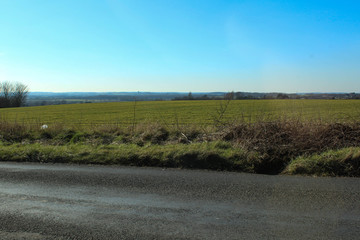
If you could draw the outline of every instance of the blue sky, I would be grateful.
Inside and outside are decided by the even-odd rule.
[[[196,92],[219,91],[300,92],[360,92],[360,3],[356,1],[291,1],[279,0],[275,1],[177,0],[50,0],[0,0],[0,81],[19,81],[28,85],[31,91],[53,91],[57,92],[76,91],[166,91]]]

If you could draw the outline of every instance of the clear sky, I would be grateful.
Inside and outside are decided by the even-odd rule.
[[[0,81],[19,81],[28,85],[31,91],[53,91],[57,92],[76,91],[167,91],[196,92],[219,91],[302,92],[360,92],[360,1],[302,0],[249,1],[235,0],[57,0],[0,0]]]

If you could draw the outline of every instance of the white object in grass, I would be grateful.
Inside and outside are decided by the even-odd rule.
[[[45,124],[41,126],[41,129],[47,129],[48,127],[49,126]]]

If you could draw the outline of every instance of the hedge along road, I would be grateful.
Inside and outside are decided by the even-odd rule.
[[[225,172],[152,168],[138,168],[111,166],[85,166],[57,164],[7,163],[0,163],[0,239],[354,239],[360,235],[360,178],[319,178],[292,176],[272,176]]]

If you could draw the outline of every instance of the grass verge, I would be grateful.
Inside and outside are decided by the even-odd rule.
[[[120,127],[115,125],[105,125],[88,129],[58,125],[52,125],[45,129],[38,127],[5,122],[0,122],[0,161],[21,161],[106,164],[116,164],[140,166],[151,166],[221,170],[268,174],[306,174],[324,176],[355,176],[360,177],[359,168],[359,158],[357,154],[351,152],[360,147],[360,122],[343,123],[307,122],[285,119],[280,119],[276,121],[241,122],[234,124],[227,124],[217,127],[207,128],[200,125],[171,127],[159,124],[140,124],[133,128]]]
[[[61,146],[57,146],[38,144],[14,144],[2,146],[0,150],[0,161],[33,162],[62,163],[97,164],[117,164],[135,166],[148,166],[204,169],[254,172],[254,164],[257,158],[255,153],[250,153],[238,148],[233,148],[229,143],[218,141],[207,143],[160,145],[153,145],[139,146],[135,144],[105,145],[101,145],[95,146],[83,144],[70,144]]]
[[[145,166],[179,168],[204,169],[217,170],[236,171],[252,173],[263,173],[264,166],[268,165],[268,159],[258,152],[254,151],[248,151],[239,147],[235,147],[228,142],[220,141],[213,141],[215,142],[184,144],[156,145],[151,145],[140,146],[135,144],[103,145],[94,146],[85,144],[69,144],[60,146],[46,145],[37,143],[33,144],[20,144],[2,145],[0,148],[0,161],[32,162],[49,163],[103,164],[117,164],[131,166]],[[295,175],[334,176],[339,176],[360,177],[360,147],[332,150],[322,153],[309,156],[300,156],[292,160],[285,168],[282,174]],[[264,172],[272,174],[274,172]]]
[[[284,171],[285,174],[301,174],[305,175],[326,176],[341,176],[360,177],[360,148],[358,147],[356,148],[347,148],[336,150],[330,150],[320,154],[314,154],[310,156],[301,156],[297,158],[290,162],[290,163]]]

